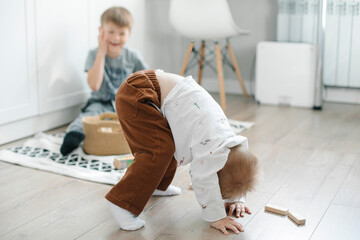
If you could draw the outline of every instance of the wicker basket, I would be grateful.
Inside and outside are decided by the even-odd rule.
[[[97,155],[119,155],[124,154],[131,153],[117,117],[116,113],[104,113],[99,115],[93,116],[84,117],[82,120],[83,126],[83,130],[86,136],[83,143],[83,147],[84,151],[88,154]]]

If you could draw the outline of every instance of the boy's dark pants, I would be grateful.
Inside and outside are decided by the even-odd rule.
[[[120,87],[116,96],[116,109],[125,137],[134,156],[134,160],[119,183],[114,186],[107,194],[106,199],[118,206],[131,212],[137,216],[141,213],[155,189],[166,190],[173,178],[177,167],[177,162],[173,156],[175,149],[174,143],[171,131],[167,121],[156,108],[147,102],[154,102],[160,109],[160,87],[153,70],[136,72],[128,78]]]

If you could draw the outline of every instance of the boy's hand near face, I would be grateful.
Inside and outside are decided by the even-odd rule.
[[[245,212],[246,213],[251,214],[250,210],[249,209],[244,203],[238,202],[235,202],[231,203],[225,203],[225,208],[228,213],[228,216],[232,216],[235,212],[235,215],[237,218],[242,217],[244,217]]]
[[[99,52],[105,56],[107,52],[107,44],[106,40],[105,35],[106,34],[103,28],[101,27],[99,27],[98,44],[98,52]]]
[[[221,231],[226,235],[228,234],[228,231],[225,229],[229,229],[238,234],[240,230],[242,233],[244,230],[242,225],[238,223],[232,218],[228,216],[224,218],[217,221],[213,222],[210,223],[210,226],[220,230]]]
[[[95,60],[92,68],[88,70],[88,79],[87,77],[88,84],[93,91],[97,91],[100,89],[103,79],[105,61],[105,57],[107,53],[107,48],[106,35],[105,31],[103,27],[99,27],[98,44],[98,48]]]

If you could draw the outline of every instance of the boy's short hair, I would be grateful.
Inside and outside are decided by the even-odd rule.
[[[245,197],[248,192],[253,190],[258,179],[259,171],[259,166],[257,158],[253,154],[246,150],[241,147],[241,144],[232,148],[231,149],[229,154],[228,159],[224,167],[218,172],[219,182],[220,187],[223,198],[233,200],[238,199],[241,197]]]
[[[130,31],[131,30],[133,22],[133,18],[130,12],[126,9],[122,7],[112,7],[108,9],[101,15],[101,25],[111,21],[112,22],[118,26],[121,27],[128,27]]]

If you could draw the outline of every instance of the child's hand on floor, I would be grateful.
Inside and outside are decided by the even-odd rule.
[[[235,202],[231,203],[225,203],[225,208],[228,212],[228,216],[232,216],[234,212],[237,218],[242,217],[244,217],[244,213],[252,214],[251,213],[249,209],[244,203],[238,202]]]
[[[239,233],[239,229],[242,233],[244,231],[243,226],[235,221],[234,219],[228,216],[224,218],[217,221],[213,222],[210,223],[210,226],[220,230],[221,231],[226,235],[228,234],[227,230],[225,229],[229,229],[233,231],[237,234]]]

